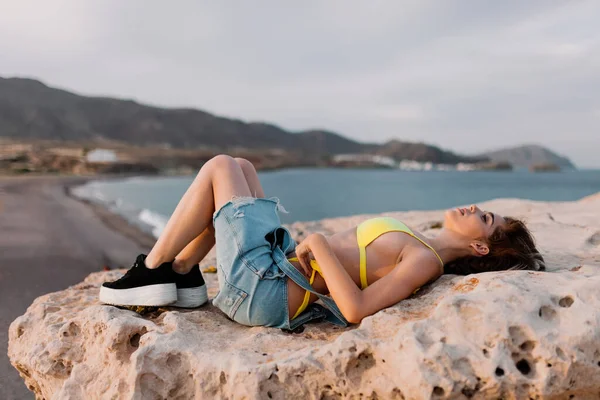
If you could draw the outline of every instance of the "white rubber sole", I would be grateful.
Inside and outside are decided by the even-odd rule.
[[[99,296],[99,300],[104,303],[113,305],[132,306],[163,306],[168,305],[177,301],[177,289],[175,283],[169,283],[167,284],[158,284],[129,289],[113,289],[101,286]]]
[[[195,308],[205,304],[208,300],[207,290],[206,285],[197,287],[177,289],[177,302],[170,306],[176,307],[187,308]]]

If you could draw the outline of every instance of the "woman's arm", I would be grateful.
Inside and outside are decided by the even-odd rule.
[[[302,242],[296,247],[296,253],[301,264],[304,263],[309,265],[310,261],[308,255],[310,251],[319,265],[322,274],[332,297],[340,309],[345,318],[350,322],[354,323],[357,311],[362,301],[363,293],[340,263],[338,258],[332,250],[326,238],[320,234],[311,234]]]
[[[310,251],[321,268],[322,274],[331,295],[346,319],[352,323],[358,323],[365,317],[373,314],[380,310],[395,304],[411,295],[415,290],[425,284],[439,273],[439,264],[433,263],[430,258],[419,255],[405,258],[388,274],[363,290],[359,288],[341,264],[324,236],[320,234],[313,234],[306,238],[304,243],[299,244],[300,252],[306,254]],[[300,261],[304,257],[299,257]]]

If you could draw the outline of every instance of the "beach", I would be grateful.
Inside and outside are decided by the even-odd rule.
[[[134,228],[121,218],[100,207],[84,203],[69,196],[67,192],[69,187],[87,182],[90,177],[4,177],[0,178],[0,291],[0,341],[3,349],[0,353],[0,399],[19,399],[32,398],[33,394],[26,387],[14,367],[10,365],[7,355],[8,327],[15,318],[23,314],[36,297],[63,289],[79,282],[91,273],[101,271],[105,266],[112,268],[129,266],[138,253],[146,251],[154,241],[152,237]]]

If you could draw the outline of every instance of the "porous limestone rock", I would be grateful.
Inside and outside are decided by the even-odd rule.
[[[324,323],[310,324],[301,333],[287,333],[278,329],[240,326],[210,304],[194,310],[162,308],[143,316],[133,312],[97,303],[99,283],[117,278],[119,271],[93,273],[83,282],[65,290],[40,297],[10,326],[9,357],[37,398],[76,399],[103,398],[111,399],[264,398],[304,399],[308,398],[463,399],[600,399],[600,195],[595,195],[577,202],[547,203],[511,199],[489,201],[482,206],[503,214],[526,218],[547,261],[548,272],[518,271],[479,274],[465,277],[443,276],[408,299],[363,320],[361,324],[344,329]],[[354,225],[368,216],[354,217],[293,224],[289,227],[298,239],[315,230],[328,234]],[[442,211],[388,213],[433,236]],[[211,298],[217,291],[216,275],[205,273]],[[215,263],[212,252],[202,266]]]

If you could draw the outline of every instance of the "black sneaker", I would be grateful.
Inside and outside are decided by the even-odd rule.
[[[175,279],[177,290],[177,302],[171,306],[186,308],[193,308],[201,306],[208,301],[207,289],[202,275],[199,268],[199,265],[195,265],[186,275],[175,273],[176,277]]]
[[[100,301],[107,304],[129,306],[129,305],[140,306],[162,306],[174,303],[177,299],[177,293],[175,281],[177,274],[173,271],[171,262],[164,263],[155,269],[150,269],[146,267],[145,262],[146,255],[138,255],[134,264],[123,277],[113,282],[105,282],[101,287],[99,297]]]

